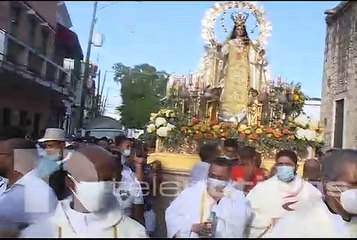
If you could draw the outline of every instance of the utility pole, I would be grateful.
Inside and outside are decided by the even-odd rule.
[[[85,107],[86,91],[87,83],[89,76],[89,65],[91,49],[92,45],[92,41],[95,23],[96,19],[96,15],[98,3],[98,0],[94,2],[93,12],[90,29],[89,33],[89,37],[85,62],[84,78],[82,80],[82,86],[80,106],[80,112],[78,122],[78,129],[83,128],[84,113]]]

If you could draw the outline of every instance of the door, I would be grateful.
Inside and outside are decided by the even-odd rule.
[[[335,107],[336,105],[335,112],[335,117],[334,136],[334,148],[342,148],[343,146],[343,138],[344,120],[344,99],[336,101]]]

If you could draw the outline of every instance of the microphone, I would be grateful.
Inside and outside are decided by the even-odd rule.
[[[213,212],[212,210],[210,218],[212,222],[212,231],[211,238],[215,238],[216,233],[217,221],[217,217],[216,212]]]

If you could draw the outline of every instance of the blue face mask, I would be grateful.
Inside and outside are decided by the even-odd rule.
[[[290,166],[278,166],[277,169],[277,176],[281,181],[286,182],[290,182],[293,178],[294,180],[295,175],[294,171],[294,167]]]
[[[51,174],[60,169],[60,162],[56,160],[60,159],[59,158],[59,156],[53,155],[48,155],[42,158],[41,157],[39,164],[36,169],[37,173],[37,175],[41,178],[45,178],[50,176]]]
[[[123,156],[128,157],[131,155],[131,150],[129,149],[125,149],[123,153]]]

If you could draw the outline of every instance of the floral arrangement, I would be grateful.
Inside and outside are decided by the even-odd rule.
[[[276,149],[288,149],[300,152],[306,151],[307,147],[319,147],[323,145],[323,130],[319,124],[311,121],[306,115],[302,114],[296,118],[290,117],[288,125],[281,123],[271,126],[247,126],[243,124],[237,124],[225,122],[210,122],[209,124],[197,118],[193,117],[190,119],[179,119],[175,111],[168,109],[163,109],[156,113],[151,113],[150,123],[146,126],[146,134],[150,135],[153,137],[162,139],[165,146],[169,148],[174,148],[188,143],[208,141],[220,141],[229,138],[234,138],[246,145],[253,146],[266,157],[272,157]]]
[[[159,137],[164,137],[162,138],[168,137],[170,132],[176,128],[175,124],[177,124],[177,120],[175,111],[168,109],[161,109],[159,112],[155,113],[151,113],[150,120],[149,124],[146,127],[146,132],[150,134],[153,134]]]

